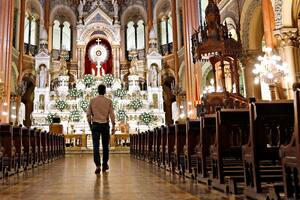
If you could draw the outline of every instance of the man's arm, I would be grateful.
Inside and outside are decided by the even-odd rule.
[[[115,126],[115,116],[114,111],[113,104],[111,101],[110,108],[110,113],[109,111],[110,118],[112,125],[112,134],[114,134]]]
[[[91,102],[90,102],[86,113],[87,117],[87,120],[90,125],[92,120],[92,115]]]

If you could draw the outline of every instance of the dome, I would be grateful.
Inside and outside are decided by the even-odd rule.
[[[152,28],[150,32],[150,39],[155,39],[156,38],[156,34],[154,28]]]

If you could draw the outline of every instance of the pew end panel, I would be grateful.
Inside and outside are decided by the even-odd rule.
[[[258,194],[264,194],[268,193],[268,185],[273,184],[278,184],[283,182],[281,161],[279,155],[279,146],[283,144],[288,140],[290,141],[292,135],[294,116],[293,101],[279,101],[267,102],[265,101],[255,102],[255,99],[251,99],[249,109],[250,115],[250,133],[248,143],[243,146],[243,159],[245,178],[245,185],[244,194],[248,197],[253,198]]]

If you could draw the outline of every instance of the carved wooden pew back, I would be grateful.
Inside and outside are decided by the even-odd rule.
[[[24,154],[22,140],[22,127],[20,126],[14,126],[13,129],[14,142],[16,150],[16,155],[15,159],[16,165],[16,169],[19,173],[20,172],[24,170]]]
[[[15,163],[16,149],[14,144],[13,135],[13,128],[11,125],[7,124],[0,124],[0,139],[1,145],[0,145],[2,150],[1,150],[3,155],[2,159],[3,165],[3,169],[2,171],[5,176],[9,176],[14,174],[16,171],[16,161]]]
[[[185,175],[192,178],[195,178],[197,173],[197,164],[196,147],[199,143],[200,135],[200,120],[193,120],[187,119],[186,126],[186,139],[184,148],[185,162],[184,160],[185,168]]]
[[[166,162],[166,157],[165,159],[166,153],[166,148],[167,132],[167,127],[165,126],[161,126],[161,138],[159,151],[160,159],[161,159],[160,166],[163,168],[165,168]]]
[[[204,114],[200,116],[200,136],[199,143],[196,148],[197,150],[197,162],[198,164],[197,179],[200,183],[201,182],[208,184],[210,182],[208,178],[209,174],[211,171],[210,153],[209,149],[211,144],[215,141],[216,127],[216,115],[214,114],[204,115]]]
[[[225,192],[237,193],[237,188],[236,183],[244,183],[244,178],[242,156],[242,145],[246,144],[249,134],[249,111],[244,109],[217,109],[216,116],[216,137],[214,142],[210,148],[210,153],[212,168],[211,179],[212,177],[212,186]],[[239,191],[241,193],[243,188],[243,184],[240,184]],[[225,183],[225,177],[232,183]]]
[[[283,170],[284,188],[285,199],[300,199],[300,171],[300,128],[299,130],[300,122],[300,83],[294,85],[294,113],[294,131],[291,139],[288,145],[282,145],[280,150]]]
[[[175,147],[174,145],[175,164],[176,165],[172,166],[174,170],[177,174],[183,175],[185,170],[184,155],[184,147],[186,140],[186,124],[176,124],[175,127]]]
[[[166,169],[170,171],[172,170],[172,166],[175,165],[175,156],[174,152],[175,140],[175,126],[173,125],[168,125],[167,128],[167,134],[165,151],[166,153],[165,157],[166,161]]]
[[[249,108],[250,116],[250,133],[248,143],[243,146],[243,157],[245,180],[245,185],[244,194],[252,199],[261,193],[263,195],[268,192],[270,183],[279,183],[283,181],[282,172],[282,168],[279,156],[279,146],[290,140],[292,133],[294,122],[294,110],[292,101],[259,102],[255,102],[255,99],[251,99]]]

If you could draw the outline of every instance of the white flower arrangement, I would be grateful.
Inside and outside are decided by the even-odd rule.
[[[68,107],[68,105],[66,101],[62,100],[58,100],[55,105],[55,107],[61,111],[62,111]]]
[[[78,110],[74,110],[70,112],[70,116],[69,117],[71,121],[75,122],[79,122],[80,121],[82,116],[80,111]]]
[[[86,74],[85,76],[84,74],[83,81],[86,86],[87,87],[91,87],[95,82],[95,77],[94,76],[90,74]]]
[[[116,99],[112,99],[113,108],[116,109],[119,103]]]
[[[108,87],[110,87],[114,81],[114,76],[111,74],[105,74],[102,78],[102,82]]]
[[[79,104],[82,109],[82,110],[86,111],[87,107],[88,109],[89,103],[87,100],[83,99],[79,102]]]
[[[47,122],[49,122],[50,125],[53,121],[53,117],[54,118],[59,116],[55,113],[53,114],[54,113],[49,113],[46,118]]]
[[[117,89],[115,92],[114,90],[114,95],[117,97],[121,98],[121,99],[126,96],[127,92],[124,88],[121,88]]]
[[[129,108],[131,108],[135,110],[136,111],[143,107],[143,103],[142,100],[138,99],[136,99],[132,100],[129,104]]]
[[[118,121],[123,121],[128,118],[128,117],[125,110],[121,109],[117,111],[116,116]]]
[[[145,125],[149,125],[152,121],[153,123],[154,117],[151,113],[145,112],[143,113],[139,116],[139,117],[142,123],[147,124]]]
[[[78,98],[82,96],[82,91],[81,91],[76,88],[73,88],[69,90],[69,94],[71,97]]]

